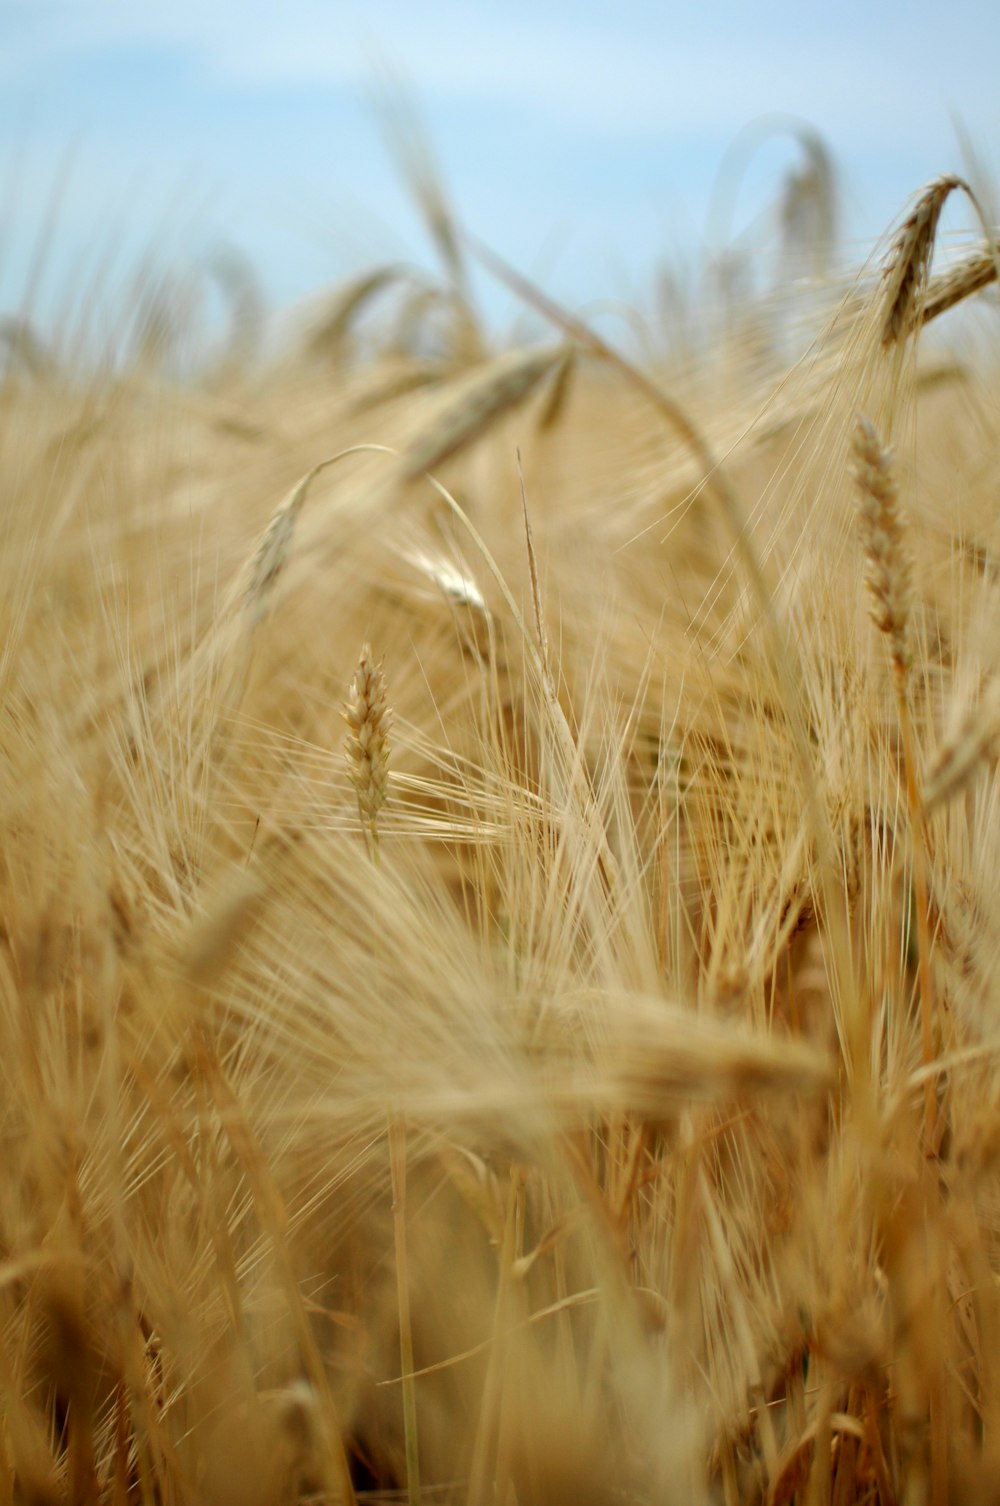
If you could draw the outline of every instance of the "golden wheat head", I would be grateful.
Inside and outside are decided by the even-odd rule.
[[[911,661],[908,629],[911,603],[911,562],[905,539],[905,517],[900,507],[891,453],[884,448],[874,427],[866,417],[859,417],[855,433],[853,448],[856,478],[860,492],[860,531],[865,554],[865,579],[870,595],[870,613],[877,627],[888,636],[893,665],[900,672],[905,672]]]
[[[344,714],[349,730],[346,747],[349,776],[356,792],[360,814],[375,841],[377,837],[377,819],[387,797],[389,750],[388,732],[391,722],[391,712],[388,708],[386,682],[380,666],[375,664],[370,646],[364,644],[350,689]]]

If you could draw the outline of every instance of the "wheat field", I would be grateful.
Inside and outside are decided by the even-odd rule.
[[[922,190],[860,274],[799,281],[774,297],[718,300],[711,315],[615,345],[459,234],[442,193],[421,187],[442,281],[380,267],[328,298],[303,337],[263,359],[234,346],[180,379],[170,365],[185,333],[154,298],[138,310],[116,361],[87,370],[9,320],[0,407],[4,487],[0,651],[0,1506],[264,1506],[397,1500],[526,1506],[599,1503],[992,1502],[1000,1499],[1000,855],[999,392],[991,298],[998,252],[960,178]],[[524,300],[538,337],[504,344],[486,330],[468,294],[471,255]],[[949,195],[969,207],[979,243],[941,268],[935,241]],[[963,303],[967,335],[949,349],[943,313]]]

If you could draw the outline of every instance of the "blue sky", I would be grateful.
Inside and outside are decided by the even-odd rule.
[[[1000,169],[1000,90],[996,87],[1000,4],[959,0],[951,4],[843,3],[673,3],[517,0],[487,5],[478,0],[285,0],[285,5],[244,0],[0,0],[0,314],[29,306],[50,320],[77,308],[87,289],[119,287],[144,255],[182,263],[220,245],[236,246],[250,257],[274,306],[288,304],[373,262],[403,258],[430,266],[433,257],[378,126],[374,98],[386,67],[402,77],[419,109],[459,215],[470,229],[576,305],[604,297],[643,299],[658,263],[696,262],[729,218],[739,232],[800,156],[792,137],[776,135],[757,151],[734,204],[723,216],[713,186],[739,132],[764,116],[794,117],[820,133],[840,170],[847,255],[862,255],[928,177],[964,166],[954,124],[957,115],[988,169]]]

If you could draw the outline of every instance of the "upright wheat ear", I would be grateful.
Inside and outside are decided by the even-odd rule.
[[[356,791],[362,821],[367,824],[375,852],[378,844],[377,817],[387,797],[389,748],[388,734],[391,723],[391,712],[387,705],[386,683],[381,668],[374,663],[369,644],[364,644],[343,714],[349,729],[346,747],[349,774]]]
[[[889,639],[891,657],[896,672],[905,674],[911,662],[908,627],[911,601],[911,562],[905,539],[905,517],[900,507],[890,452],[884,449],[875,428],[867,418],[859,417],[854,438],[855,475],[860,489],[860,532],[865,555],[865,579],[871,597],[870,610],[875,624]]]
[[[384,675],[373,661],[369,644],[364,644],[350,690],[344,716],[350,730],[346,745],[349,773],[356,790],[362,822],[367,823],[372,861],[377,869],[379,861],[377,818],[387,796],[389,747],[388,734],[391,719]],[[406,1221],[407,1139],[405,1119],[392,1112],[388,1128],[399,1327],[405,1463],[408,1506],[421,1506],[420,1470]],[[381,948],[375,939],[373,962],[378,968]]]
[[[924,1084],[924,1135],[928,1151],[938,1153],[936,1086],[930,1069],[935,1055],[935,1016],[928,901],[929,855],[924,804],[919,779],[908,690],[912,659],[910,637],[912,563],[905,536],[906,519],[900,506],[891,452],[884,447],[874,425],[860,415],[854,437],[855,476],[860,490],[860,527],[865,556],[865,579],[870,595],[870,612],[877,627],[887,636],[890,651],[905,778],[912,847],[912,879],[916,918],[923,1063],[927,1071]]]

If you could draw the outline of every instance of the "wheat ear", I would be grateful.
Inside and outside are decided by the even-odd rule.
[[[969,788],[983,764],[994,757],[1000,740],[1000,686],[994,683],[988,686],[979,706],[969,704],[955,720],[948,734],[940,745],[928,770],[923,788],[923,799],[925,815],[944,805],[963,790]]]
[[[388,736],[392,712],[388,709],[386,683],[381,667],[374,663],[370,646],[366,643],[362,649],[343,715],[349,729],[346,747],[349,776],[357,794],[360,815],[370,835],[373,853],[378,854],[378,816],[387,798],[389,747]]]
[[[859,417],[854,438],[855,475],[861,492],[860,517],[862,539],[866,557],[865,572],[873,621],[888,638],[900,731],[912,849],[912,881],[916,913],[923,1063],[929,1068],[934,1056],[933,1014],[934,1010],[928,906],[928,862],[925,812],[917,771],[908,690],[910,664],[911,560],[905,537],[905,518],[900,506],[891,456],[868,418]],[[929,1150],[936,1149],[936,1100],[932,1074],[928,1072],[925,1083],[925,1140]]]
[[[967,298],[987,287],[997,279],[997,261],[1000,245],[987,246],[930,280],[921,314],[921,323],[925,325]]]
[[[350,456],[373,453],[391,453],[382,446],[368,444],[352,445],[317,463],[300,479],[272,515],[252,554],[246,563],[235,588],[235,602],[252,626],[256,626],[267,613],[277,581],[285,569],[292,546],[299,517],[313,482],[319,474]]]
[[[891,453],[883,447],[874,426],[862,416],[858,421],[854,439],[855,475],[861,494],[859,525],[865,556],[865,579],[870,595],[870,613],[876,625],[889,639],[891,659],[895,670],[905,675],[911,663],[909,632],[911,601],[911,561],[905,538],[906,518],[900,506]]]
[[[881,343],[886,347],[899,343],[912,332],[918,321],[918,309],[924,291],[940,215],[947,198],[954,189],[966,187],[962,179],[955,176],[945,176],[933,181],[923,192],[913,211],[904,223],[895,239],[885,273],[884,312]]]
[[[564,359],[564,347],[519,350],[496,360],[465,383],[427,431],[416,440],[403,458],[403,479],[412,480],[435,468],[476,441],[495,422],[522,403]]]
[[[367,824],[372,861],[378,868],[379,856],[377,819],[387,795],[389,750],[388,733],[391,720],[384,672],[374,661],[369,644],[363,646],[344,713],[349,730],[346,747],[350,779],[355,786],[362,822]],[[394,1114],[390,1115],[388,1132],[392,1197],[392,1214],[400,1336],[401,1379],[408,1506],[420,1506],[420,1476],[408,1257],[406,1234],[406,1203],[407,1159],[405,1122]],[[379,959],[379,949],[376,941],[376,963]]]

